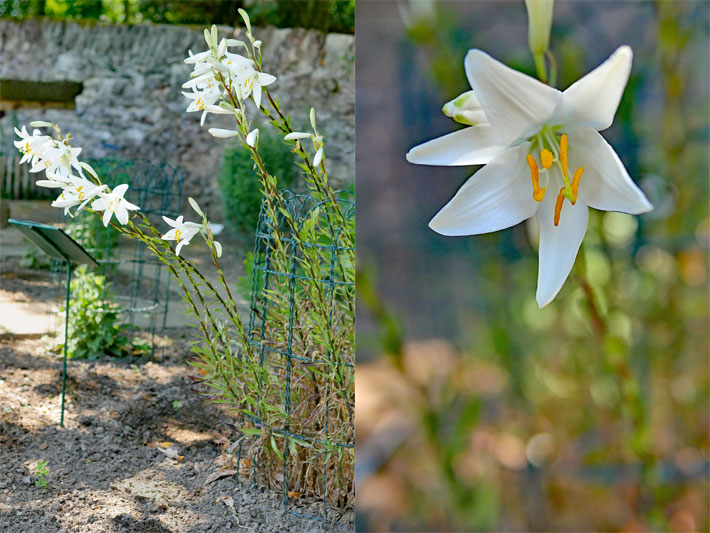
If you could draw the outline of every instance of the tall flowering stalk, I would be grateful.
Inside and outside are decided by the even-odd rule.
[[[194,199],[188,199],[195,215],[163,220],[168,227],[160,231],[132,204],[124,198],[129,185],[123,184],[110,189],[89,165],[76,159],[82,149],[72,148],[57,126],[46,122],[31,123],[36,127],[52,127],[55,136],[44,135],[39,131],[15,130],[20,139],[15,144],[35,171],[46,170],[47,179],[37,185],[62,189],[60,197],[52,204],[67,211],[90,209],[125,236],[141,240],[176,278],[187,304],[196,319],[201,341],[194,345],[195,365],[202,375],[198,381],[212,400],[229,405],[239,417],[243,446],[252,437],[240,471],[255,474],[263,482],[283,487],[285,496],[304,498],[326,494],[329,501],[341,505],[352,505],[354,420],[353,357],[354,317],[354,220],[342,211],[340,198],[329,184],[323,135],[318,132],[315,109],[310,110],[311,132],[296,132],[269,88],[277,79],[262,70],[261,42],[255,39],[246,13],[240,10],[246,26],[246,42],[218,37],[216,25],[204,32],[207,50],[189,55],[184,62],[194,66],[190,79],[183,86],[189,112],[201,112],[201,125],[209,114],[232,115],[234,128],[210,128],[208,133],[219,138],[239,138],[255,164],[255,184],[263,193],[262,216],[267,219],[270,264],[274,271],[293,268],[288,279],[277,280],[263,297],[269,301],[271,312],[262,318],[269,346],[275,354],[284,354],[285,342],[302,365],[297,366],[285,355],[266,362],[263,347],[250,337],[220,264],[222,245],[215,239],[214,226]],[[250,116],[252,104],[291,146],[303,172],[307,192],[318,206],[305,219],[297,216],[259,152],[259,132]],[[216,282],[183,255],[183,249],[199,235],[209,248],[216,275]],[[345,282],[337,285],[331,278],[334,270]],[[327,244],[338,252],[326,257]],[[239,48],[243,55],[230,52],[228,48]],[[322,485],[328,471],[328,486]]]

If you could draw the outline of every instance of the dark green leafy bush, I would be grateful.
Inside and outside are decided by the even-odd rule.
[[[218,178],[218,184],[221,194],[225,218],[231,225],[235,229],[241,233],[248,234],[255,230],[262,198],[261,187],[254,176],[253,169],[254,164],[248,152],[236,144],[225,151],[221,174]],[[280,137],[269,134],[263,130],[259,140],[259,150],[266,167],[271,174],[277,178],[279,188],[293,189],[297,174],[292,152]]]

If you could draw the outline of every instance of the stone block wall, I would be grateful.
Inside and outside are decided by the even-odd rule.
[[[21,124],[40,119],[56,122],[76,139],[76,145],[83,146],[85,158],[102,157],[139,158],[160,163],[166,162],[183,168],[185,175],[184,194],[196,197],[206,207],[218,211],[216,178],[227,141],[215,138],[207,133],[207,128],[229,126],[229,116],[209,115],[203,129],[199,124],[200,113],[184,113],[189,101],[181,93],[181,84],[189,79],[190,66],[182,63],[190,48],[194,53],[206,49],[201,28],[169,25],[123,25],[62,21],[35,18],[21,21],[0,19],[0,79],[39,81],[75,81],[83,84],[83,90],[75,98],[75,109],[46,109],[27,107],[1,113],[0,130],[7,144],[15,119]],[[264,70],[278,77],[271,90],[290,115],[294,127],[307,125],[310,106],[317,108],[319,127],[326,138],[326,152],[330,175],[338,186],[349,186],[354,180],[354,39],[351,35],[327,34],[300,29],[269,28],[254,28],[254,34],[263,41]],[[220,26],[220,36],[239,37],[239,29]],[[251,101],[248,106],[257,114]]]

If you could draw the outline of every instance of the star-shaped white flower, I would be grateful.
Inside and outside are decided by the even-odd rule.
[[[128,184],[120,184],[114,188],[112,192],[107,194],[99,192],[100,198],[92,202],[91,209],[95,211],[103,211],[103,225],[107,227],[114,213],[119,222],[124,226],[128,221],[128,210],[139,210],[140,208],[124,199],[124,196],[128,188]]]
[[[166,233],[161,238],[164,240],[175,240],[177,244],[176,249],[176,255],[180,256],[180,251],[183,246],[190,244],[191,239],[201,231],[203,227],[202,224],[191,222],[183,222],[183,215],[174,220],[164,216],[162,217],[165,222],[173,228]]]
[[[454,236],[481,234],[501,230],[535,216],[540,228],[538,285],[536,298],[540,307],[547,305],[556,296],[570,272],[587,228],[589,207],[601,210],[639,214],[651,210],[652,206],[643,193],[634,183],[614,150],[598,132],[611,125],[631,70],[632,52],[628,46],[621,46],[602,64],[562,92],[502,64],[480,50],[470,50],[465,59],[466,74],[477,100],[467,99],[467,111],[483,112],[486,121],[414,147],[406,156],[411,163],[434,165],[485,165],[464,184],[453,198],[430,222],[430,227],[439,234]]]
[[[46,180],[37,181],[37,185],[45,187],[61,187],[63,190],[59,197],[53,201],[51,205],[58,208],[64,208],[64,214],[70,214],[70,207],[79,206],[77,211],[81,209],[90,201],[106,188],[106,184],[98,186],[91,182],[83,178],[74,176],[69,176],[66,181]]]

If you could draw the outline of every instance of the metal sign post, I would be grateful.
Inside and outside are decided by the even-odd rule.
[[[30,221],[10,219],[7,221],[13,225],[31,242],[52,258],[64,261],[66,265],[67,275],[66,301],[65,308],[65,334],[62,375],[61,409],[60,424],[63,428],[65,398],[68,339],[69,308],[71,292],[70,288],[72,269],[72,263],[87,264],[95,267],[99,265],[95,259],[88,254],[84,248],[61,229],[56,227]]]

